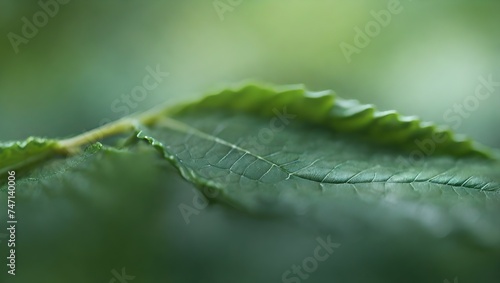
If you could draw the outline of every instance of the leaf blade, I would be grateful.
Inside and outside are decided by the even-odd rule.
[[[249,192],[258,198],[274,190],[276,197],[293,187],[306,194],[314,191],[353,195],[369,198],[392,197],[432,199],[440,195],[444,198],[459,199],[468,194],[473,199],[499,198],[499,185],[498,163],[490,154],[471,141],[458,138],[448,131],[444,132],[435,127],[419,122],[411,137],[429,138],[438,133],[446,133],[447,141],[437,145],[434,155],[425,157],[423,164],[406,164],[397,160],[407,160],[413,144],[404,144],[396,149],[386,147],[401,144],[401,139],[389,140],[373,139],[373,134],[389,130],[397,134],[399,130],[408,133],[407,124],[415,126],[415,119],[402,117],[394,112],[377,112],[370,106],[362,106],[358,103],[337,98],[329,92],[312,93],[296,87],[282,89],[281,92],[251,86],[235,91],[225,91],[177,109],[172,113],[170,119],[161,119],[151,126],[143,128],[137,136],[153,145],[180,170],[184,177],[195,184],[217,188],[236,206],[257,205],[246,203],[248,199],[229,195],[236,190]],[[283,131],[277,135],[270,130],[279,117],[269,116],[277,109],[283,109],[278,115],[293,113],[295,126],[283,122]],[[370,109],[367,113],[372,113],[374,125],[349,128],[344,127],[363,124],[356,116]],[[269,142],[262,137],[266,132],[273,136]],[[288,149],[288,156],[278,154],[284,149]],[[229,160],[234,163],[220,164],[222,160]],[[267,189],[254,192],[250,191],[259,187]],[[353,118],[355,122],[345,120],[341,118]],[[319,104],[321,111],[313,112]],[[344,126],[331,125],[337,121]],[[226,178],[227,182],[221,182],[220,177]],[[261,142],[254,143],[260,136]],[[239,146],[242,141],[247,146]],[[262,156],[273,156],[266,159]]]

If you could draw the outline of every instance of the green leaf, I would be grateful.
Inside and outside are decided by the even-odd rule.
[[[24,141],[10,142],[0,142],[0,176],[9,170],[25,166],[32,163],[42,160],[57,153],[60,149],[56,140],[31,137]]]
[[[392,111],[378,112],[371,106],[340,99],[330,92],[309,92],[297,87],[272,89],[250,86],[234,91],[228,90],[216,95],[209,96],[198,102],[180,107],[152,125],[142,129],[137,136],[155,146],[181,173],[188,180],[198,185],[215,189],[220,193],[219,198],[236,206],[257,210],[263,198],[278,199],[289,193],[311,196],[349,196],[369,200],[395,199],[418,201],[475,201],[500,200],[500,165],[486,149],[467,139],[458,138],[450,132],[413,118],[403,117]],[[428,149],[432,149],[432,156],[421,153],[419,161],[412,158],[418,147],[416,143],[426,141]],[[432,142],[435,138],[441,142]]]
[[[164,275],[164,268],[153,268],[159,272],[151,273],[151,267],[157,264],[151,251],[167,248],[164,239],[169,235],[159,229],[149,234],[151,227],[161,227],[163,213],[159,213],[168,203],[161,200],[169,191],[165,185],[167,178],[157,180],[161,176],[174,175],[175,171],[169,173],[164,170],[164,160],[159,160],[157,153],[149,147],[138,149],[116,150],[97,143],[90,146],[78,153],[66,158],[52,158],[20,176],[16,171],[15,199],[6,186],[0,184],[0,222],[6,224],[9,219],[7,213],[7,200],[14,200],[17,224],[16,245],[17,272],[15,278],[3,271],[0,275],[0,282],[35,282],[41,278],[50,282],[109,282],[112,277],[111,269],[121,270],[122,264],[134,275],[149,282],[154,282],[153,278],[159,274]],[[0,242],[3,254],[8,255],[6,238],[2,237],[6,231],[4,227],[0,233]],[[77,272],[75,266],[93,272]],[[53,272],[54,263],[59,267],[60,272]],[[167,180],[172,184],[173,177]]]
[[[355,100],[348,100],[340,98],[332,91],[311,92],[300,86],[264,87],[256,85],[250,85],[234,90],[229,89],[216,94],[210,95],[197,102],[177,107],[170,111],[170,115],[195,113],[199,111],[210,110],[224,110],[239,114],[244,113],[259,117],[272,117],[283,118],[279,113],[288,112],[295,116],[300,121],[323,127],[334,132],[351,133],[371,142],[398,147],[407,150],[421,150],[414,141],[432,140],[436,141],[432,154],[447,154],[457,156],[476,156],[491,157],[491,150],[464,137],[455,135],[445,127],[440,127],[428,122],[423,122],[413,116],[401,116],[395,111],[377,111],[373,105],[361,104]]]
[[[432,282],[451,274],[477,279],[498,277],[496,266],[500,249],[500,167],[497,152],[455,135],[448,130],[391,112],[378,112],[371,106],[338,98],[331,91],[309,92],[300,87],[275,88],[249,86],[205,97],[196,102],[126,118],[68,140],[3,144],[2,167],[22,169],[22,174],[16,174],[16,213],[20,219],[18,256],[28,272],[20,272],[19,282],[29,282],[42,277],[50,278],[52,283],[73,281],[74,273],[46,274],[55,261],[62,270],[72,270],[75,265],[98,271],[82,276],[87,281],[109,281],[109,270],[125,266],[139,279],[152,282],[161,277],[183,282],[193,268],[200,271],[192,281],[220,282],[220,277],[237,281],[247,271],[251,282],[277,282],[283,272],[312,254],[317,236],[329,237],[342,244],[341,248],[314,273],[315,278],[357,278],[350,282],[363,282],[374,278],[378,282]],[[131,133],[135,130],[134,136],[120,150],[95,143],[82,152],[74,151],[80,146],[114,134]],[[195,186],[217,205],[205,206],[190,184]],[[6,203],[8,197],[6,185],[0,185],[0,202]],[[189,207],[191,224],[187,225],[181,207]],[[171,169],[176,168],[188,182],[180,182]],[[28,168],[25,161],[32,159],[42,162]],[[354,264],[366,272],[352,275]],[[234,266],[236,257],[245,261],[245,265]],[[99,262],[95,260],[95,249],[102,251]],[[49,253],[54,261],[44,261],[43,256]],[[420,266],[430,272],[420,273],[414,266]],[[0,220],[6,222],[7,216],[3,209]],[[231,207],[252,213],[240,213]],[[252,217],[257,214],[274,217]],[[258,245],[245,245],[254,240]],[[173,166],[165,166],[165,159]]]

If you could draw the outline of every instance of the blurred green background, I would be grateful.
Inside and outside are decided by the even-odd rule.
[[[377,105],[382,110],[396,109],[402,113],[449,126],[487,145],[500,147],[500,135],[497,128],[500,87],[460,119],[460,125],[444,120],[443,114],[474,95],[480,76],[500,82],[500,1],[400,1],[400,9],[366,46],[347,60],[340,47],[340,43],[355,45],[356,28],[364,29],[374,18],[371,11],[387,10],[389,1],[306,1],[300,0],[236,1],[70,1],[58,5],[57,12],[26,42],[12,46],[12,34],[23,37],[24,17],[30,22],[43,8],[36,2],[5,0],[0,5],[0,126],[0,140],[18,140],[30,136],[69,137],[121,117],[125,111],[117,111],[117,103],[123,109],[122,95],[130,95],[134,88],[142,85],[148,67],[170,73],[141,100],[126,108],[126,112],[142,111],[165,101],[172,103],[197,97],[225,86],[250,79],[279,84],[304,84],[311,90],[333,89],[341,96]],[[107,282],[114,277],[110,270],[126,267],[127,274],[137,276],[136,282],[280,282],[281,273],[308,256],[316,246],[315,237],[331,235],[343,247],[306,282],[323,282],[335,278],[341,282],[438,282],[458,276],[461,282],[497,282],[498,251],[486,250],[461,235],[439,239],[415,229],[406,229],[407,219],[381,209],[374,213],[371,207],[362,207],[356,216],[347,204],[335,204],[319,217],[319,225],[306,216],[284,220],[255,218],[217,204],[210,206],[186,224],[177,205],[193,202],[193,186],[180,179],[177,173],[152,151],[129,156],[110,152],[90,158],[54,181],[21,183],[19,191],[19,275],[16,281],[2,272],[0,282]],[[457,238],[468,244],[457,247]],[[2,241],[0,248],[3,256],[6,247]],[[6,216],[2,206],[2,224]]]
[[[0,10],[0,34],[4,35],[0,45],[0,140],[23,139],[31,135],[54,137],[71,136],[120,117],[124,112],[113,111],[111,103],[142,83],[147,67],[158,68],[170,74],[130,111],[141,111],[164,101],[174,102],[194,97],[228,84],[253,79],[279,84],[303,83],[311,90],[333,89],[345,98],[356,98],[365,103],[373,103],[383,110],[396,109],[403,113],[450,126],[455,125],[443,119],[444,112],[474,93],[479,76],[492,76],[493,80],[500,81],[500,22],[498,1],[400,1],[400,13],[392,15],[389,24],[381,29],[360,52],[352,55],[349,64],[340,47],[342,42],[354,45],[355,27],[363,28],[374,18],[370,11],[387,10],[389,1],[208,1],[72,1],[58,5],[58,11],[41,26],[33,37],[18,45],[16,53],[8,34],[23,36],[24,16],[33,24],[36,13],[44,10],[34,1],[20,3],[12,0],[2,2]],[[500,117],[497,110],[500,103],[500,90],[481,103],[455,130],[488,145],[500,147],[500,138],[494,122]]]

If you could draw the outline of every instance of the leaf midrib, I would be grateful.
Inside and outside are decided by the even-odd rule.
[[[155,126],[164,126],[170,129],[184,133],[193,135],[206,140],[226,146],[252,156],[267,163],[272,166],[265,174],[271,170],[273,166],[278,168],[288,175],[287,180],[292,176],[305,180],[322,184],[374,184],[378,183],[393,184],[404,184],[427,183],[449,186],[454,188],[475,189],[486,194],[486,191],[491,192],[496,192],[499,188],[492,187],[485,190],[488,185],[492,184],[492,181],[485,184],[480,188],[477,186],[467,185],[473,176],[468,177],[461,185],[450,184],[451,178],[448,182],[433,180],[435,178],[443,174],[447,171],[438,174],[431,178],[419,180],[415,180],[418,176],[412,181],[389,181],[396,175],[393,175],[385,180],[371,181],[359,181],[351,182],[350,180],[362,172],[362,171],[355,174],[347,181],[330,181],[310,179],[300,175],[294,174],[294,172],[290,172],[278,164],[263,157],[249,151],[225,140],[202,131],[194,127],[169,117],[164,117],[156,121]],[[161,147],[164,152],[166,147]]]

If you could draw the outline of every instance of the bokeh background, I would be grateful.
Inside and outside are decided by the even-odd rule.
[[[500,4],[496,1],[400,1],[402,12],[393,15],[388,25],[382,28],[359,53],[353,54],[349,64],[339,45],[343,42],[354,45],[355,27],[363,29],[373,18],[371,11],[387,10],[389,1],[246,1],[71,1],[59,5],[58,10],[27,43],[19,43],[17,54],[7,34],[22,35],[23,16],[33,23],[33,16],[44,9],[35,2],[1,1],[0,17],[0,100],[0,140],[22,139],[32,135],[52,137],[70,136],[95,127],[104,122],[118,118],[123,114],[112,110],[112,102],[142,83],[148,66],[157,67],[170,74],[130,112],[141,111],[161,102],[185,100],[236,82],[252,79],[278,84],[304,84],[311,90],[333,89],[342,97],[358,99],[365,103],[372,103],[385,110],[396,109],[407,115],[416,115],[439,124],[454,126],[443,119],[444,112],[474,93],[479,76],[492,76],[494,81],[500,81],[499,53],[500,45]],[[499,120],[500,89],[479,105],[455,130],[488,145],[500,147],[500,137],[497,133],[495,121]]]
[[[312,90],[334,89],[340,96],[376,105],[383,110],[393,109],[450,127],[487,145],[500,148],[499,118],[500,86],[455,126],[444,119],[443,114],[473,95],[481,77],[500,81],[500,1],[400,1],[401,11],[370,40],[369,44],[347,60],[339,46],[344,42],[353,46],[357,28],[364,29],[373,18],[372,11],[387,10],[389,1],[358,0],[352,1],[254,0],[130,1],[65,1],[32,38],[14,48],[10,39],[13,34],[23,36],[24,17],[33,24],[33,16],[44,9],[35,1],[3,0],[0,8],[0,140],[20,140],[29,136],[70,137],[122,116],[113,104],[142,84],[148,67],[170,73],[144,99],[127,108],[128,112],[140,112],[161,103],[174,103],[194,98],[232,84],[248,80],[257,80],[277,84],[303,84]],[[387,215],[366,209],[374,223],[362,223],[360,215],[342,215],[350,210],[339,205],[320,217],[323,226],[307,219],[256,218],[214,203],[186,224],[177,206],[182,203],[191,204],[195,195],[193,186],[183,181],[173,169],[148,150],[128,155],[108,153],[80,163],[58,182],[22,183],[19,192],[19,217],[22,221],[18,231],[19,276],[14,280],[2,271],[0,282],[113,282],[113,270],[135,276],[134,282],[280,282],[282,272],[309,256],[316,246],[315,237],[331,235],[343,245],[307,282],[330,282],[333,277],[340,282],[445,282],[459,276],[461,282],[498,282],[498,252],[486,249],[457,236],[468,244],[457,248],[456,242],[445,238],[436,240],[416,229],[407,231],[402,225],[384,234]],[[332,214],[337,221],[343,230],[331,229]],[[2,203],[1,224],[6,218]],[[2,241],[0,248],[3,256],[6,247]]]

